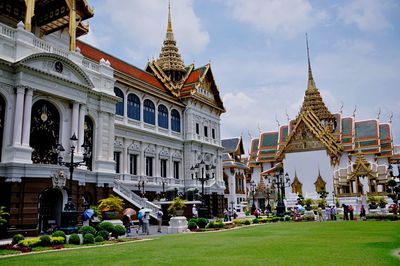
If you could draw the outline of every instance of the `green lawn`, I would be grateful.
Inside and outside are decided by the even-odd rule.
[[[315,222],[266,224],[255,226],[244,227],[239,229],[220,232],[171,235],[162,236],[152,241],[133,242],[110,246],[73,250],[66,250],[41,254],[34,254],[0,259],[0,265],[68,265],[72,266],[83,265],[215,265],[330,265],[400,265],[400,260],[392,255],[395,249],[400,249],[400,222],[331,222],[321,223]]]

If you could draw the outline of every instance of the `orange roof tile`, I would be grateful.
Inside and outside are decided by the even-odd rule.
[[[103,58],[111,63],[111,66],[116,70],[145,82],[159,89],[164,92],[167,92],[167,90],[159,80],[151,74],[144,71],[138,68],[112,56],[106,53],[83,42],[78,40],[77,45],[80,49],[82,54],[86,57],[97,62],[99,62],[101,58]]]

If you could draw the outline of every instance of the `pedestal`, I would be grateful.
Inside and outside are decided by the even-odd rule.
[[[206,206],[201,206],[200,208],[199,206],[198,213],[198,217],[207,218],[208,218],[208,207]]]
[[[304,212],[304,216],[306,219],[310,219],[315,220],[315,216],[314,211],[306,211]]]
[[[169,234],[173,234],[185,232],[188,230],[188,224],[185,216],[177,216],[176,217],[172,217],[169,222],[168,233]]]
[[[61,214],[61,228],[59,228],[67,234],[69,234],[77,232],[77,220],[78,212],[76,211],[63,211]]]

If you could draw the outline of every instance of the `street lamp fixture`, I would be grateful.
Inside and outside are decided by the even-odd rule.
[[[84,150],[83,156],[83,160],[75,162],[74,160],[74,156],[77,143],[78,140],[74,132],[72,137],[70,138],[71,142],[70,151],[70,160],[69,162],[63,161],[62,153],[65,151],[64,147],[60,144],[56,144],[56,151],[58,154],[58,163],[59,165],[67,167],[69,170],[70,175],[69,182],[68,200],[66,204],[65,203],[64,211],[69,212],[76,211],[76,209],[72,201],[72,184],[74,169],[82,165],[86,165],[87,162],[91,156],[90,146],[86,143],[85,143],[81,146]]]
[[[256,184],[254,180],[253,179],[250,183],[251,190],[252,194],[252,206],[251,213],[253,214],[256,208],[255,203],[255,196],[256,188]]]
[[[271,209],[270,200],[270,194],[271,196],[270,188],[267,187],[266,189],[266,193],[264,194],[266,194],[267,202],[267,208],[266,206],[267,213],[271,213],[272,207]]]
[[[212,164],[208,164],[202,160],[201,161],[201,162],[197,164],[192,166],[190,169],[192,179],[200,181],[202,186],[201,200],[204,213],[203,214],[203,215],[208,216],[208,208],[205,202],[204,191],[204,183],[211,179],[214,179],[215,177],[216,166]]]
[[[282,217],[284,216],[286,208],[284,203],[285,193],[285,188],[290,186],[290,179],[288,173],[284,175],[282,170],[274,176],[272,178],[272,184],[276,185],[277,186],[278,198],[277,207],[276,205],[277,216]],[[269,183],[271,183],[271,176],[269,179]]]

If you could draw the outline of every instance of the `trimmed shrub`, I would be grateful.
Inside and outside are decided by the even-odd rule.
[[[118,236],[123,236],[126,232],[126,230],[124,226],[120,225],[115,225],[113,233],[113,236],[116,238],[118,238]]]
[[[211,223],[210,221],[206,227],[207,228],[215,228],[215,222],[211,221]]]
[[[205,228],[208,223],[208,220],[205,218],[198,218],[197,220],[197,224],[199,228]]]
[[[242,219],[234,219],[233,222],[235,225],[243,225],[244,224],[246,220]]]
[[[289,216],[285,216],[284,219],[284,221],[291,221],[291,217]]]
[[[65,240],[66,238],[65,232],[60,230],[57,230],[53,232],[52,236],[55,237],[63,237]]]
[[[193,230],[197,229],[197,224],[195,222],[191,221],[189,221],[188,224],[188,229]]]
[[[78,232],[82,234],[83,235],[87,235],[85,234],[89,233],[93,235],[97,234],[96,233],[96,231],[94,227],[90,226],[83,226],[79,228]]]
[[[188,222],[188,223],[192,222],[196,223],[197,226],[198,219],[196,218],[191,218]]]
[[[27,239],[19,241],[18,245],[22,247],[33,247],[40,246],[41,242],[42,241],[38,238],[35,238],[31,239]]]
[[[243,224],[246,225],[250,225],[251,224],[250,220],[245,220]]]
[[[95,241],[94,235],[90,233],[86,233],[83,237],[83,243],[88,244],[93,244]]]
[[[266,223],[268,220],[268,218],[263,218],[261,219],[260,220],[261,223]]]
[[[61,236],[55,236],[57,237],[51,236],[50,239],[50,244],[55,245],[64,244],[65,242],[65,238]]]
[[[74,233],[75,234],[71,234],[69,240],[69,244],[81,245],[80,244],[80,238],[78,234]]]
[[[26,238],[21,234],[15,234],[12,239],[12,244],[15,245],[19,243],[19,241],[23,240]]]
[[[51,241],[50,236],[48,235],[43,235],[39,237],[41,243],[39,244],[42,246],[46,246],[50,245]]]
[[[99,228],[100,230],[104,230],[110,233],[113,233],[114,229],[114,225],[110,222],[104,221],[99,224]]]
[[[278,222],[279,221],[279,217],[272,217],[271,221],[274,222]]]
[[[257,224],[261,221],[257,218],[256,218],[252,220],[253,224]]]
[[[102,230],[98,232],[97,235],[97,236],[101,236],[104,240],[108,240],[109,238],[109,232],[105,230]]]
[[[94,240],[96,243],[103,242],[104,242],[104,238],[100,235],[97,235],[94,239]]]
[[[224,223],[221,221],[217,221],[214,223],[215,227],[216,228],[224,228]]]

